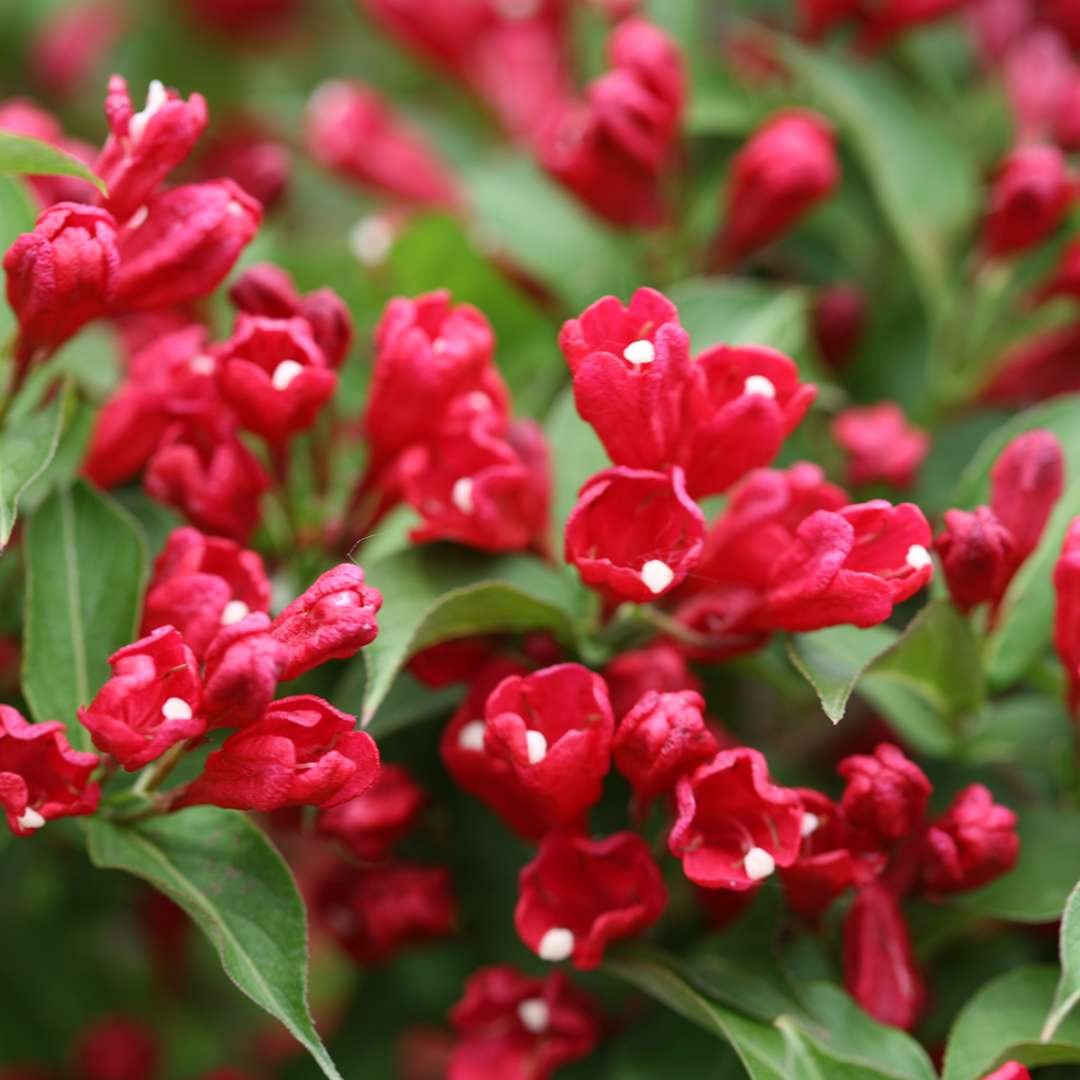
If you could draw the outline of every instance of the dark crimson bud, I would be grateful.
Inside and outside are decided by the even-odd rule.
[[[836,770],[847,781],[841,804],[844,815],[848,822],[885,841],[893,841],[916,833],[922,824],[931,789],[930,783],[923,772],[895,746],[883,743],[876,747],[872,755],[853,755],[841,760]]]
[[[996,607],[1000,602],[1016,567],[1014,538],[989,508],[980,506],[972,512],[953,509],[944,512],[945,530],[936,538],[935,543],[953,602],[963,613],[984,602]]]
[[[842,371],[848,364],[859,343],[865,324],[867,307],[865,293],[855,285],[840,284],[822,290],[816,298],[812,312],[812,330],[818,350],[825,362],[835,371]]]
[[[983,245],[988,256],[995,258],[1008,258],[1034,247],[1053,233],[1064,218],[1073,199],[1074,189],[1065,157],[1057,147],[1046,145],[1020,147],[1011,151],[998,166],[989,197],[984,226]]]
[[[380,861],[388,856],[393,845],[410,831],[425,803],[425,793],[402,765],[383,764],[376,780],[368,790],[345,803],[320,811],[317,818],[317,828],[320,833],[336,839],[358,858],[370,862]]]

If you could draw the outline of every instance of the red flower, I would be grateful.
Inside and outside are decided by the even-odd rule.
[[[413,655],[407,665],[409,673],[430,689],[439,689],[459,683],[468,683],[496,657],[493,639],[485,636],[470,636],[444,642],[428,647]]]
[[[786,110],[769,119],[745,144],[734,157],[726,200],[726,215],[718,241],[718,260],[725,265],[736,262],[791,230],[812,208],[832,194],[840,181],[840,168],[835,152],[833,129],[823,117],[808,110]]]
[[[288,605],[273,621],[271,634],[288,649],[288,662],[281,679],[288,681],[331,659],[347,659],[375,639],[378,631],[376,617],[383,600],[378,591],[364,584],[363,569],[351,563],[342,563],[323,574],[303,593]]]
[[[113,1016],[96,1021],[78,1037],[74,1051],[74,1064],[79,1080],[148,1080],[156,1074],[161,1055],[159,1041],[153,1031],[141,1022],[122,1016]]]
[[[621,720],[650,690],[661,693],[685,690],[701,691],[701,682],[689,669],[683,655],[670,642],[656,641],[645,647],[624,652],[614,658],[602,672],[608,687],[614,715]]]
[[[263,612],[254,612],[233,623],[222,625],[206,650],[203,692],[203,710],[209,727],[245,728],[261,718],[272,700],[288,658],[288,649],[270,634],[270,617]]]
[[[154,565],[154,572],[147,592],[141,632],[145,635],[164,625],[176,626],[196,656],[201,657],[221,627],[235,624],[252,612],[266,612],[270,606],[270,585],[260,555],[226,539],[208,536],[191,527],[181,527],[171,533]]]
[[[988,602],[994,610],[1002,599],[1017,564],[1012,534],[986,506],[978,506],[973,513],[955,509],[944,512],[945,530],[936,538],[935,543],[953,602],[963,613],[981,603]]]
[[[545,1080],[562,1065],[588,1055],[600,1038],[600,1027],[591,1000],[573,986],[562,972],[554,972],[543,980],[528,977],[509,967],[495,966],[479,969],[467,982],[463,996],[450,1013],[451,1022],[459,1034],[459,1042],[452,1055],[447,1080],[486,1080],[492,1076],[513,1080]]]
[[[990,193],[984,226],[983,244],[988,256],[995,258],[1011,257],[1029,249],[1048,237],[1064,219],[1073,198],[1073,184],[1064,155],[1057,147],[1047,145],[1020,146],[1010,152],[998,166]]]
[[[706,525],[701,511],[686,493],[682,469],[676,468],[669,473],[618,467],[596,474],[583,487],[566,525],[564,557],[576,566],[584,582],[601,589],[610,597],[644,603],[652,600],[676,587],[696,564],[703,549]]]
[[[1060,443],[1052,433],[1042,430],[1033,430],[1018,436],[1006,446],[990,470],[991,492],[991,509],[1013,537],[1015,569],[1035,550],[1050,515],[1062,492],[1064,484],[1064,456]]]
[[[305,136],[308,149],[317,162],[346,179],[420,206],[452,208],[460,201],[456,183],[448,167],[423,137],[395,113],[390,105],[373,90],[354,81],[335,79],[324,83],[315,90],[308,103]]]
[[[811,328],[818,351],[830,368],[838,372],[843,370],[851,360],[864,331],[867,311],[866,295],[858,286],[847,284],[839,284],[822,290],[815,299],[811,317]]]
[[[105,104],[110,133],[93,168],[106,184],[109,193],[103,204],[119,222],[124,222],[138,211],[155,193],[169,173],[186,159],[208,122],[207,104],[202,95],[194,93],[186,103],[175,90],[167,89],[157,79],[150,83],[144,109],[136,111],[129,94],[126,81],[121,75],[112,75],[109,81]]]
[[[29,836],[48,821],[59,817],[91,814],[97,809],[100,793],[98,785],[89,781],[99,761],[98,755],[73,750],[68,741],[63,724],[57,721],[29,724],[15,708],[0,704],[0,809],[4,812],[9,829],[17,836]]]
[[[519,897],[514,915],[517,932],[525,944],[542,959],[550,961],[569,960],[581,970],[596,968],[610,942],[639,933],[657,920],[666,908],[667,895],[662,876],[643,840],[634,833],[623,832],[601,839],[550,833],[542,840],[536,857],[522,869],[519,879]]]
[[[922,871],[923,886],[928,892],[937,894],[970,890],[981,886],[1012,869],[1019,855],[1019,839],[1016,832],[1016,816],[1010,809],[995,803],[990,792],[982,785],[972,784],[958,792],[946,812],[929,827],[926,834]]]
[[[775,786],[769,780],[767,764],[760,753],[747,747],[720,751],[713,759],[680,778],[676,788],[678,816],[669,838],[670,851],[682,860],[684,873],[692,881],[705,887],[747,890],[772,874],[777,866],[789,867],[798,857],[804,811],[797,791]]]
[[[1009,1061],[983,1078],[983,1080],[1031,1080],[1031,1075],[1028,1069],[1018,1061]]]
[[[173,805],[177,808],[202,804],[264,812],[305,805],[328,807],[344,803],[362,793],[375,781],[379,767],[378,747],[366,733],[355,730],[356,720],[315,695],[301,695],[274,701],[259,720],[229,738],[206,759],[203,773],[186,787]]]
[[[833,437],[847,455],[847,481],[853,486],[882,482],[903,490],[911,487],[929,449],[930,439],[925,431],[909,424],[899,406],[892,402],[884,402],[876,405],[846,409],[835,418],[831,428]]]
[[[183,185],[157,194],[145,203],[147,215],[137,214],[125,225],[118,238],[120,262],[113,307],[120,312],[147,310],[190,302],[211,293],[229,272],[242,251],[253,238],[261,220],[260,204],[230,179]]]
[[[978,396],[983,403],[1020,405],[1068,393],[1080,392],[1080,367],[1074,360],[1080,353],[1080,325],[1074,324],[1029,337],[1007,351],[995,367],[992,377]]]
[[[370,966],[385,963],[406,946],[449,935],[456,929],[457,913],[449,872],[442,867],[426,867],[403,863],[371,867],[357,867],[341,862],[316,886],[313,905],[318,918],[337,943],[361,965]]]
[[[319,832],[338,840],[359,859],[370,862],[380,861],[388,856],[393,845],[410,831],[425,802],[425,793],[402,765],[383,764],[376,780],[368,790],[345,803],[320,811],[317,818],[317,828]]]
[[[1059,558],[1054,568],[1053,581],[1055,593],[1054,636],[1055,648],[1066,674],[1069,710],[1075,713],[1080,705],[1080,518],[1074,518],[1070,523]]]
[[[908,930],[896,898],[882,885],[875,883],[860,888],[845,918],[843,928],[844,986],[860,1005],[879,1022],[904,1029],[913,1028],[925,1001],[925,988],[915,962]]]
[[[616,768],[630,783],[638,800],[643,803],[673,788],[678,777],[715,755],[719,748],[703,717],[704,702],[700,694],[689,690],[668,693],[646,692],[634,707],[621,720],[612,743]]]
[[[7,279],[7,299],[19,323],[18,357],[25,364],[39,351],[50,351],[68,339],[87,323],[105,314],[115,297],[118,285],[119,256],[115,221],[107,211],[77,203],[58,203],[41,213],[32,232],[20,234],[5,254],[3,264]]]
[[[88,707],[79,707],[78,718],[89,731],[95,745],[105,753],[112,754],[126,770],[134,771],[154,760],[176,743],[201,735],[205,731],[206,722],[201,710],[202,689],[196,659],[179,632],[170,626],[163,626],[137,641],[122,648],[109,657],[113,673]]]
[[[853,755],[843,759],[836,770],[847,781],[842,800],[842,810],[848,822],[885,841],[892,841],[916,833],[922,824],[931,789],[930,783],[923,772],[896,747],[883,742],[877,746],[872,755]]]
[[[281,201],[288,185],[291,169],[290,153],[286,144],[257,121],[241,117],[231,121],[208,142],[199,156],[197,172],[200,179],[230,178],[260,203],[265,213],[269,213]]]

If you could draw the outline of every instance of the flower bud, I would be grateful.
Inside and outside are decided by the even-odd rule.
[[[231,179],[262,205],[264,213],[270,213],[282,200],[289,182],[291,163],[288,147],[258,122],[240,117],[230,122],[209,141],[198,158],[197,173],[199,178],[209,180],[226,177]]]
[[[1011,151],[998,166],[989,196],[983,230],[983,247],[990,258],[1009,258],[1034,247],[1054,232],[1065,217],[1073,197],[1073,184],[1064,155],[1057,147],[1046,145],[1021,146]]]
[[[1016,565],[1014,539],[989,508],[980,505],[972,512],[953,509],[944,512],[945,530],[936,538],[935,543],[953,602],[964,614],[980,603],[989,603],[993,609],[1000,603]]]
[[[916,833],[922,824],[931,789],[930,783],[923,772],[894,745],[882,743],[876,747],[872,755],[853,755],[841,760],[836,770],[847,781],[841,804],[845,818],[853,825],[865,830],[884,841],[894,841]]]
[[[358,859],[368,862],[376,862],[387,858],[394,844],[410,831],[424,805],[425,793],[403,766],[383,764],[376,780],[368,790],[345,803],[320,811],[316,820],[316,827],[320,833],[338,840]]]
[[[602,674],[608,686],[614,715],[621,720],[648,693],[654,691],[660,694],[681,691],[701,691],[701,682],[690,670],[683,655],[670,642],[658,641],[639,649],[629,650],[618,655],[605,667]]]
[[[1064,485],[1064,455],[1058,439],[1048,431],[1034,430],[1025,433],[1012,440],[1001,453],[990,470],[991,494],[991,508],[998,519],[1009,531],[1014,541],[1015,569],[1036,549],[1051,513],[1061,495]]]
[[[855,285],[839,284],[823,290],[817,295],[811,314],[811,330],[819,353],[833,371],[840,372],[847,366],[857,348],[865,327],[867,309],[865,293]]]
[[[1055,594],[1054,639],[1055,649],[1065,672],[1068,687],[1067,698],[1070,711],[1075,715],[1080,705],[1080,518],[1074,518],[1069,525],[1060,555],[1054,569],[1053,580]]]
[[[233,623],[220,626],[205,653],[203,710],[209,727],[243,728],[260,719],[272,701],[287,660],[287,651],[284,645],[271,636],[269,615],[257,610]]]

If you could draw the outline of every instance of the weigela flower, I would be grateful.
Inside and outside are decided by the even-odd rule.
[[[272,701],[288,658],[288,649],[270,634],[270,617],[259,610],[244,616],[237,621],[221,625],[206,650],[204,659],[203,710],[209,727],[243,728],[260,719]]]
[[[734,263],[788,232],[813,208],[832,194],[840,181],[840,169],[836,154],[832,126],[822,117],[810,110],[784,110],[767,120],[736,154],[732,162],[724,219],[718,241],[717,257],[722,266]]]
[[[422,206],[452,208],[460,202],[455,182],[448,167],[422,136],[394,113],[392,107],[372,89],[354,81],[335,79],[322,83],[308,101],[305,136],[309,151],[317,162],[346,179],[380,191],[412,204]]]
[[[342,563],[322,575],[274,619],[271,632],[288,649],[288,661],[281,679],[289,680],[331,659],[347,659],[374,639],[378,631],[376,617],[382,603],[379,591],[364,584],[364,571],[353,563]]]
[[[798,791],[776,786],[770,781],[766,761],[758,751],[748,748],[722,750],[712,759],[679,779],[676,789],[678,817],[669,837],[670,852],[682,860],[684,873],[692,881],[705,887],[738,890],[752,889],[778,867],[788,867],[798,858],[804,813]]]
[[[169,173],[186,159],[208,122],[207,104],[202,95],[194,93],[186,103],[175,90],[165,88],[157,79],[150,83],[144,108],[137,111],[131,100],[125,78],[114,74],[109,81],[105,104],[110,133],[93,168],[109,189],[103,204],[119,222],[124,222],[139,210],[156,191]]]
[[[135,214],[120,232],[117,242],[120,258],[113,307],[119,311],[149,310],[184,303],[206,296],[220,284],[257,230],[262,217],[259,203],[230,179],[183,185],[157,194],[145,202],[146,214]]]
[[[590,999],[572,985],[563,972],[554,972],[543,980],[529,977],[508,966],[483,967],[468,979],[462,999],[454,1006],[449,1017],[460,1038],[449,1063],[448,1080],[484,1080],[488,1077],[528,1077],[532,1080],[546,1080],[563,1064],[586,1056],[600,1040],[600,1024]]]
[[[686,492],[682,470],[676,467],[667,473],[618,466],[595,475],[583,486],[566,525],[564,557],[575,565],[584,582],[598,588],[612,598],[646,603],[668,592],[682,582],[698,560],[704,545],[706,526],[702,512]]]
[[[995,609],[1004,595],[1016,565],[1015,543],[1011,533],[988,507],[981,506],[970,512],[954,509],[946,511],[944,517],[945,527],[935,540],[935,548],[939,555],[953,602],[963,613],[986,601]]]
[[[1073,199],[1074,189],[1065,157],[1057,147],[1045,145],[1019,147],[1011,151],[998,166],[990,192],[983,229],[983,245],[987,255],[993,258],[1008,258],[1034,247],[1051,234],[1063,220]]]
[[[178,631],[170,626],[162,626],[143,638],[116,651],[109,659],[113,674],[87,707],[79,707],[78,716],[99,749],[114,756],[126,770],[134,771],[154,760],[176,743],[201,735],[205,731],[206,722],[201,710],[202,688],[196,659]]]
[[[155,563],[145,602],[142,629],[144,635],[164,625],[171,625],[178,629],[196,656],[200,658],[221,627],[235,624],[252,612],[267,612],[270,600],[270,587],[261,556],[227,539],[208,536],[193,528],[181,527],[171,533]]]
[[[1054,569],[1053,580],[1055,593],[1054,646],[1065,672],[1068,688],[1067,698],[1070,710],[1075,713],[1080,705],[1080,518],[1074,518],[1069,525],[1060,555]]]
[[[161,1056],[160,1041],[152,1030],[140,1021],[118,1015],[97,1020],[77,1038],[74,1050],[74,1063],[79,1080],[145,1080],[156,1075]]]
[[[25,364],[37,353],[54,349],[92,320],[106,314],[117,295],[120,263],[116,223],[107,211],[77,203],[59,203],[42,212],[32,232],[19,235],[2,260],[7,280],[7,299],[19,323],[18,358]]]
[[[1026,338],[1013,348],[1007,350],[995,366],[992,376],[979,395],[979,401],[989,404],[1024,405],[1062,394],[1080,392],[1080,369],[1070,361],[1080,352],[1080,325],[1070,325]]]
[[[925,987],[915,962],[909,931],[896,898],[884,885],[873,883],[860,889],[846,915],[843,926],[843,962],[845,987],[866,1012],[882,1023],[905,1029],[912,1029],[919,1016],[926,997]]]
[[[501,417],[486,411],[464,425],[438,435],[430,442],[405,449],[396,471],[404,498],[421,517],[421,523],[409,533],[415,543],[437,540],[451,540],[484,550],[499,551],[519,550],[542,543],[548,522],[551,482],[548,448],[542,429],[530,421],[513,422],[504,435]]]
[[[854,486],[876,483],[885,483],[902,490],[911,487],[929,449],[930,439],[925,431],[910,424],[899,406],[892,402],[883,402],[876,405],[850,408],[839,414],[832,423],[831,431],[834,439],[847,455],[847,482]]]
[[[670,643],[660,640],[641,648],[624,652],[614,658],[601,672],[607,685],[615,717],[621,719],[650,691],[661,693],[681,691],[701,691],[701,682],[690,670],[682,653]]]
[[[637,934],[655,922],[666,908],[667,894],[661,874],[644,841],[635,833],[623,832],[599,840],[551,832],[542,840],[536,857],[522,869],[519,879],[519,896],[514,917],[516,929],[523,942],[542,959],[550,961],[570,960],[579,970],[596,968],[610,942]]]
[[[916,832],[922,822],[931,790],[931,785],[924,773],[895,746],[883,742],[877,746],[872,755],[853,755],[841,760],[836,770],[847,781],[840,806],[847,821],[884,841],[893,841]]]
[[[407,665],[409,673],[430,689],[439,689],[459,683],[471,683],[474,677],[496,658],[495,639],[485,636],[471,636],[440,643],[422,650],[411,657]]]
[[[715,755],[719,748],[703,717],[704,701],[699,693],[689,690],[664,693],[648,690],[620,721],[612,743],[615,766],[633,787],[636,799],[643,803],[673,788],[678,777]]]
[[[922,885],[929,893],[936,894],[964,891],[977,888],[1012,869],[1019,855],[1019,839],[1016,832],[1016,815],[1011,809],[995,803],[990,792],[981,784],[972,784],[958,792],[946,812],[929,826],[925,839],[925,850],[922,857]]]
[[[811,315],[811,329],[818,352],[831,369],[838,372],[843,370],[851,360],[862,336],[866,320],[867,306],[865,293],[855,285],[839,284],[822,290],[815,299]]]
[[[265,213],[270,213],[283,198],[290,178],[291,162],[287,145],[259,122],[244,116],[230,121],[205,144],[196,164],[199,179],[230,178],[260,203]]]
[[[1052,433],[1042,430],[1033,430],[1020,435],[1009,443],[996,460],[990,471],[992,511],[1013,537],[1015,563],[1017,567],[1035,550],[1051,513],[1064,488],[1064,457],[1061,445]]]
[[[0,808],[6,816],[8,827],[16,836],[29,836],[51,819],[89,814],[97,810],[100,794],[99,785],[90,782],[90,777],[99,762],[98,755],[72,750],[66,736],[64,725],[57,721],[33,724],[27,722],[17,710],[7,705],[0,705]]]
[[[337,840],[359,859],[369,862],[377,862],[387,857],[394,844],[411,830],[425,802],[425,792],[412,778],[407,769],[399,765],[383,764],[376,780],[368,790],[345,803],[319,812],[315,823],[319,832]]]
[[[364,732],[355,730],[356,720],[315,695],[300,695],[272,702],[261,718],[227,740],[207,757],[203,773],[188,785],[173,804],[177,808],[202,804],[264,812],[305,805],[328,807],[344,803],[362,793],[374,782],[379,770],[379,753],[373,740]]]
[[[219,350],[219,377],[222,396],[234,410],[241,425],[274,443],[280,443],[313,424],[320,410],[333,394],[337,384],[336,374],[328,367],[303,318],[276,319],[243,314],[238,315],[235,333]]]
[[[445,868],[396,863],[381,866],[361,867],[340,863],[315,886],[313,906],[318,919],[338,944],[361,965],[368,966],[385,963],[404,947],[451,934],[457,924],[457,911],[449,873]]]

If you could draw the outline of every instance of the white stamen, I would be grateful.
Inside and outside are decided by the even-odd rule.
[[[135,144],[140,141],[151,118],[168,100],[168,95],[161,81],[155,79],[150,82],[147,95],[145,108],[141,111],[133,114],[129,121],[128,128],[128,136]]]
[[[250,610],[247,604],[240,600],[232,600],[227,603],[223,609],[220,621],[222,626],[228,626],[236,623],[240,621],[248,615]]]
[[[813,834],[820,827],[820,820],[819,816],[810,812],[804,812],[801,824],[801,836],[805,838]]]
[[[536,764],[544,759],[547,753],[548,745],[546,738],[541,731],[530,729],[526,731],[526,747],[529,764]]]
[[[751,375],[745,380],[744,389],[744,393],[752,395],[759,395],[771,399],[776,397],[776,391],[772,382],[766,377],[759,375]]]
[[[649,560],[643,566],[640,574],[642,582],[654,594],[658,594],[664,591],[672,582],[675,576],[674,572],[665,562],[658,560]]]
[[[467,515],[472,514],[474,509],[473,494],[473,480],[468,477],[463,477],[454,482],[451,497],[452,503],[460,512]]]
[[[920,570],[932,564],[932,559],[930,554],[926,547],[917,544],[910,546],[906,554],[905,560],[908,566],[916,570]]]
[[[630,363],[639,366],[650,364],[655,360],[655,349],[653,343],[645,338],[630,343],[623,351],[623,357]]]
[[[272,374],[271,381],[273,388],[279,391],[285,390],[304,370],[303,365],[292,359],[286,359],[279,363]]]
[[[550,1022],[550,1011],[546,1002],[539,998],[530,998],[522,1001],[518,1004],[517,1010],[518,1016],[523,1026],[530,1032],[534,1034],[540,1034],[546,1031]]]
[[[480,720],[475,720],[465,724],[459,731],[457,740],[459,748],[473,751],[483,751],[485,736],[485,723]]]
[[[752,847],[744,858],[744,868],[747,875],[751,880],[761,880],[770,876],[775,871],[775,860],[769,852],[759,847]]]
[[[139,228],[147,219],[149,213],[147,205],[142,205],[131,215],[127,222],[127,227],[133,229]]]
[[[216,363],[215,358],[203,352],[192,357],[189,362],[189,368],[197,374],[206,375],[213,375],[216,369]]]
[[[36,810],[28,806],[25,811],[15,820],[20,828],[34,830],[39,829],[46,824],[46,819]]]
[[[395,237],[393,227],[387,219],[378,215],[370,215],[358,221],[350,231],[348,240],[349,248],[359,263],[367,267],[378,267],[384,263],[393,246]]]
[[[574,934],[567,928],[554,927],[548,930],[543,936],[538,946],[537,954],[541,959],[551,962],[558,962],[568,959],[573,953],[575,942]]]
[[[187,720],[191,719],[193,714],[191,706],[183,699],[176,697],[169,697],[162,706],[161,711],[164,718],[168,720]]]

